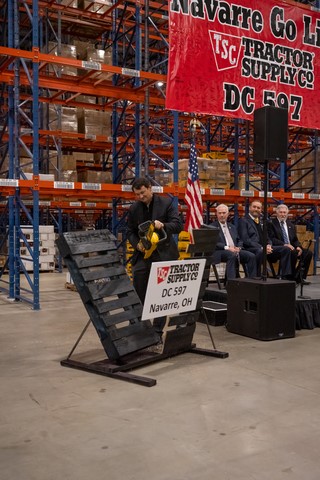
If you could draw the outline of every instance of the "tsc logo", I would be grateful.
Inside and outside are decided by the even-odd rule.
[[[219,71],[225,70],[237,67],[239,59],[241,42],[241,38],[236,36],[230,35],[209,30],[210,39],[217,69]]]
[[[166,280],[167,277],[170,269],[170,267],[161,267],[157,268],[157,282],[158,284]]]

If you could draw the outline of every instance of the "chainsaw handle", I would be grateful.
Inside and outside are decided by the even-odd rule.
[[[163,227],[159,229],[155,229],[155,221],[150,221],[150,220],[143,223],[138,226],[138,232],[140,240],[139,244],[140,243],[142,244],[146,251],[150,250],[152,246],[151,239],[153,233],[156,233],[159,239],[157,243],[158,244],[160,244],[166,240],[167,240],[167,234]],[[146,252],[145,257],[146,259],[148,255]],[[151,226],[152,228],[151,233],[150,230]]]
[[[159,232],[159,240],[158,244],[162,243],[163,242],[167,239],[167,234],[163,227],[161,229],[157,230],[155,230],[156,233]]]

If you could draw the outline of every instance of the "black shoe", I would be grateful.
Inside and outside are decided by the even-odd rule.
[[[301,279],[296,279],[296,284],[301,284],[305,286],[309,285],[312,283],[307,281],[304,279],[303,278],[301,282]]]
[[[281,280],[294,281],[295,281],[294,277],[291,275],[284,275],[286,276],[282,276],[281,279]]]
[[[306,280],[302,280],[301,282],[300,277],[297,281],[296,279],[296,284],[298,285],[302,284],[300,285],[311,285],[311,282],[307,282]]]

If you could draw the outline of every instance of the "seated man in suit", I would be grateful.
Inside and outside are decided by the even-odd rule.
[[[303,284],[309,284],[310,282],[305,281],[312,258],[312,251],[303,248],[297,237],[295,225],[292,222],[288,221],[288,214],[289,210],[287,206],[283,204],[279,204],[276,208],[276,218],[272,218],[268,225],[268,234],[272,241],[273,245],[281,245],[288,249],[289,249],[291,257],[291,265],[293,278],[296,282],[300,282],[302,277]],[[303,265],[303,272],[300,273],[300,270]],[[297,265],[297,260],[299,261]]]
[[[226,279],[232,279],[236,278],[236,274],[239,262],[243,265],[248,276],[252,278],[256,276],[256,264],[255,255],[252,253],[242,249],[242,242],[240,241],[236,227],[233,224],[226,222],[229,214],[229,207],[223,204],[221,204],[216,208],[217,220],[210,225],[219,228],[219,238],[216,247],[216,249],[212,257],[212,263],[219,263],[221,262],[226,263]]]
[[[249,205],[249,214],[239,220],[239,235],[245,249],[255,254],[257,263],[257,275],[261,276],[261,268],[263,257],[263,228],[260,221],[260,217],[262,212],[262,202],[255,200]],[[279,260],[281,268],[281,274],[283,278],[291,278],[292,271],[291,266],[290,250],[283,246],[273,246],[271,241],[268,237],[267,242],[266,251],[268,260],[273,263]]]

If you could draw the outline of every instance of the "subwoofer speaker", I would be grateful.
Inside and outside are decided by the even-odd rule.
[[[272,340],[295,337],[295,282],[272,279],[266,281],[243,278],[241,279],[229,280],[227,286],[227,331],[260,340]]]
[[[257,163],[265,163],[269,161],[286,161],[288,152],[288,113],[287,109],[268,106],[254,110],[254,139],[253,160]]]

